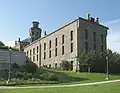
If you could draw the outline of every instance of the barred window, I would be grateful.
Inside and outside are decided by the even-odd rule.
[[[44,50],[46,50],[46,43],[44,43]]]
[[[49,47],[51,50],[51,39],[49,42]]]
[[[85,52],[88,52],[88,42],[85,42]]]
[[[55,38],[55,46],[57,46],[57,38]]]
[[[64,44],[64,35],[62,35],[62,44]]]
[[[55,56],[57,56],[57,48],[55,48]]]
[[[35,48],[33,48],[33,56],[35,53]]]
[[[37,45],[37,52],[38,54],[38,50],[39,50]]]
[[[62,55],[64,55],[64,46],[62,46]]]
[[[85,40],[88,40],[88,31],[89,30],[85,29]]]
[[[73,43],[71,43],[71,54],[73,51]]]
[[[96,42],[96,32],[93,32],[93,41]]]
[[[73,39],[73,31],[70,32],[71,40],[72,42]]]

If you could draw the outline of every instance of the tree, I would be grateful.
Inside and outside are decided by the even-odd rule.
[[[26,66],[27,71],[30,73],[35,73],[37,68],[39,67],[34,63],[32,62],[28,62]]]
[[[0,46],[5,46],[5,45],[1,40],[0,42]]]
[[[114,73],[120,73],[120,54],[116,52],[111,52],[113,51],[109,52],[108,56],[109,68],[109,72]]]
[[[94,51],[91,51],[87,53],[84,52],[79,55],[76,57],[78,62],[79,62],[79,70],[81,66],[80,67],[81,64],[86,65],[87,65],[87,69],[89,73],[91,68],[90,67],[92,62],[95,60],[96,56]]]
[[[94,60],[93,62],[92,60],[91,67],[91,71],[94,72],[103,72],[101,73],[105,72],[106,68],[106,52],[102,52],[104,53],[97,54],[95,59]]]
[[[66,60],[62,60],[62,63],[61,61],[60,65],[63,70],[68,70],[72,67],[71,66],[70,62]]]

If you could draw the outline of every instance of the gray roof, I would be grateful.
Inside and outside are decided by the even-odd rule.
[[[30,42],[29,38],[25,38],[27,39],[22,40],[22,42]]]

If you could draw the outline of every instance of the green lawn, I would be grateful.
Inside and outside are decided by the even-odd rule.
[[[64,82],[60,84],[73,84],[78,83],[93,82],[100,81],[104,81],[106,77],[106,74],[102,73],[86,73],[88,72],[84,73],[86,72],[82,73],[78,72],[77,73],[72,71],[67,71],[53,70],[46,70],[56,74],[59,78],[61,82]],[[108,75],[110,76],[110,80],[119,79],[120,79],[120,75]]]
[[[1,88],[0,93],[120,93],[120,82],[116,82],[118,83],[113,83],[98,85],[89,86],[75,87],[71,87],[57,88],[49,88],[35,89],[10,89],[8,90],[4,89],[2,90]]]
[[[85,73],[81,72],[83,73],[79,72],[76,72],[78,73],[71,71],[65,71],[59,70],[45,69],[40,69],[42,72],[47,73],[45,72],[50,72],[56,74],[58,76],[61,83],[58,83],[57,85],[60,84],[58,85],[65,84],[72,84],[83,83],[94,82],[105,81],[106,75],[105,73],[91,73],[83,72]],[[120,79],[120,75],[110,75],[110,80]],[[57,84],[42,84],[43,85],[56,85]],[[27,85],[18,85],[21,86],[29,86]],[[37,85],[41,85],[41,84],[37,84]],[[0,83],[2,83],[1,80]],[[32,83],[31,85],[33,85]],[[38,71],[39,73],[39,70]]]

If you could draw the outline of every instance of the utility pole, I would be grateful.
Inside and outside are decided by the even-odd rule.
[[[9,68],[8,76],[7,85],[10,81],[11,77],[11,56],[12,48],[11,47],[9,48],[10,54],[10,55]]]
[[[106,62],[106,71],[107,77],[106,75],[106,80],[109,80],[109,51],[107,51]]]

